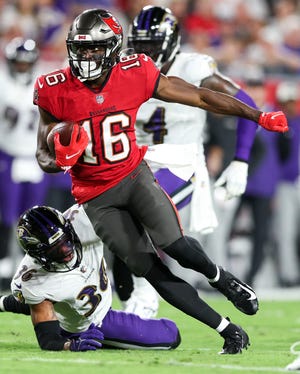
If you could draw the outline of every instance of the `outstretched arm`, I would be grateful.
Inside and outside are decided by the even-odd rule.
[[[169,102],[177,102],[183,104],[201,108],[218,114],[232,115],[242,117],[256,122],[263,127],[271,131],[286,132],[288,129],[287,121],[285,116],[282,112],[268,113],[264,113],[245,104],[239,100],[229,95],[207,89],[202,87],[198,88],[177,77],[167,77],[161,74],[159,82],[154,97]]]
[[[232,115],[244,117],[254,121],[258,122],[261,112],[246,105],[240,101],[227,94],[218,92],[202,87],[197,88],[193,85],[188,83],[181,79],[173,76],[167,77],[161,74],[158,86],[155,95],[156,98],[169,102],[177,102],[183,104],[201,108],[208,111],[219,114]]]

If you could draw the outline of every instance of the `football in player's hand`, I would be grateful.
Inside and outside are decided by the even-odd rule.
[[[54,155],[55,154],[54,139],[54,135],[59,132],[59,137],[60,143],[64,146],[70,145],[69,144],[71,139],[71,135],[73,130],[74,123],[72,122],[62,122],[57,124],[52,128],[47,137],[47,143],[51,153]]]

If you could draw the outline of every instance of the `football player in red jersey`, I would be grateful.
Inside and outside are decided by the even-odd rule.
[[[227,297],[238,309],[247,314],[255,314],[258,309],[258,301],[252,289],[229,273],[212,262],[206,255],[198,241],[185,235],[182,231],[177,212],[170,199],[160,187],[143,158],[148,147],[136,145],[134,124],[139,106],[151,97],[197,107],[217,113],[241,116],[257,122],[268,130],[284,132],[288,130],[285,114],[281,112],[263,113],[248,106],[230,96],[202,88],[197,88],[176,77],[164,77],[151,59],[142,53],[119,58],[123,36],[121,26],[111,13],[100,9],[83,11],[73,22],[67,37],[67,46],[70,67],[37,78],[35,86],[34,104],[38,105],[41,118],[38,135],[37,159],[42,169],[50,173],[68,169],[72,178],[72,192],[78,203],[82,204],[97,233],[112,252],[119,256],[136,276],[144,276],[163,298],[174,306],[219,332],[225,340],[222,353],[236,354],[249,345],[249,338],[244,330],[221,316],[200,299],[195,289],[171,273],[158,257],[153,247],[159,248],[175,259],[183,266],[204,274],[212,285]],[[80,127],[79,136],[73,136],[69,146],[62,146],[59,142],[59,136],[55,138],[55,156],[50,153],[46,141],[48,133],[55,124],[64,121],[73,121]]]

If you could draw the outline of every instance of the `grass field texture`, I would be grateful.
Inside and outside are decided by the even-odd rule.
[[[25,374],[54,374],[67,373],[132,374],[154,373],[163,374],[184,374],[253,373],[269,373],[286,372],[283,368],[296,357],[290,354],[290,345],[300,339],[300,301],[261,301],[259,313],[254,316],[246,316],[239,312],[227,301],[222,298],[210,297],[205,299],[224,316],[229,316],[234,322],[243,326],[250,336],[251,345],[249,349],[238,355],[218,355],[224,342],[218,334],[204,325],[178,311],[163,301],[161,301],[159,315],[172,319],[177,322],[181,332],[182,341],[180,346],[175,350],[171,351],[101,350],[94,352],[46,352],[39,349],[29,317],[8,313],[0,313],[0,373]],[[115,300],[114,307],[119,307]]]

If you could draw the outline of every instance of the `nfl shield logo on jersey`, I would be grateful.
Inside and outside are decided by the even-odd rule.
[[[96,97],[96,101],[98,104],[102,104],[104,101],[104,97],[101,95],[97,95]]]

